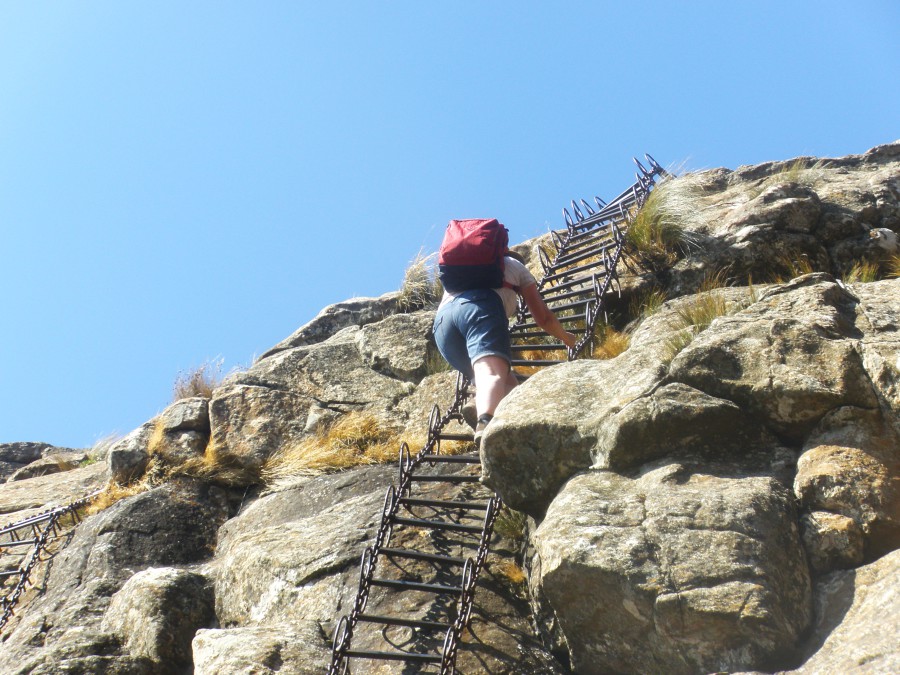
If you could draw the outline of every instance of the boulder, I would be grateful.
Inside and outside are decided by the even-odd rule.
[[[14,473],[28,464],[42,458],[44,450],[52,449],[51,444],[36,442],[0,443],[0,481],[8,479]]]
[[[288,520],[283,517],[276,523],[241,528],[239,523],[234,523],[220,541],[216,558],[215,586],[216,612],[222,627],[250,626],[307,620],[316,620],[327,626],[333,626],[341,609],[356,590],[355,575],[341,575],[334,572],[355,566],[363,549],[374,536],[383,500],[383,491],[343,499],[340,503],[324,507],[318,512]]]
[[[192,663],[191,639],[199,628],[210,626],[215,619],[213,590],[208,579],[193,572],[171,568],[148,568],[132,576],[112,597],[102,621],[102,631],[118,636],[127,653],[134,657],[147,659],[155,665],[158,673],[184,673]]]
[[[284,350],[315,344],[326,340],[341,330],[350,326],[361,326],[383,320],[387,316],[399,312],[399,292],[392,292],[376,298],[355,298],[324,307],[316,317],[296,331],[290,336],[270,349],[261,356],[259,360],[264,360]]]
[[[149,421],[131,432],[123,438],[110,447],[107,456],[107,462],[110,480],[120,484],[126,484],[142,476],[146,470],[150,459],[150,443],[154,433],[155,425],[154,421]]]
[[[486,429],[481,445],[482,481],[497,492],[510,507],[539,518],[567,479],[594,464],[593,452],[597,449],[598,428],[606,418],[654,387],[664,373],[661,358],[655,361],[640,350],[629,350],[617,358],[607,361],[574,361],[541,371],[517,388],[502,401],[491,424]],[[586,396],[584,392],[597,392]]]
[[[370,370],[360,353],[357,338],[361,329],[352,325],[320,344],[283,350],[260,361],[247,371],[230,378],[215,392],[210,404],[210,414],[213,444],[219,457],[253,471],[258,470],[269,456],[281,447],[298,441],[319,426],[324,409],[342,413],[357,410],[367,410],[380,414],[395,407],[400,400],[414,392],[414,385]]]
[[[856,673],[887,674],[900,672],[900,644],[896,638],[900,633],[900,551],[895,551],[864,567],[829,574],[818,582],[815,589],[815,620],[804,662],[790,674],[811,675],[822,673]]]
[[[216,390],[210,404],[210,415],[212,427],[211,441],[217,453],[225,459],[251,471],[258,471],[269,457],[283,444],[302,437],[304,433],[309,402],[308,398],[290,392],[264,387],[238,384]]]
[[[865,537],[866,559],[871,560],[900,546],[900,437],[883,418],[880,410],[868,410],[851,407],[842,407],[827,415],[810,436],[798,461],[794,489],[803,506],[809,511],[826,511],[851,518]]]
[[[896,298],[900,296],[900,278],[871,283],[851,285],[851,291],[859,299],[857,323],[863,334],[858,347],[862,355],[862,362],[875,390],[886,421],[900,434],[900,360],[897,356],[900,351],[900,315],[898,315]]]
[[[64,472],[0,484],[0,514],[5,514],[6,520],[18,521],[54,506],[61,506],[86,496],[100,489],[106,482],[107,467],[101,463],[94,463]]]
[[[609,468],[619,471],[626,470],[663,457],[679,453],[702,454],[712,459],[733,457],[742,458],[761,450],[774,450],[779,443],[740,408],[730,401],[713,397],[687,385],[678,382],[664,385],[644,396],[639,397],[605,420],[600,427],[594,458],[596,468]]]
[[[9,482],[58,473],[75,469],[88,459],[88,454],[81,452],[61,452],[44,457],[28,464],[17,470],[8,478]]]
[[[180,431],[194,431],[208,434],[210,430],[209,413],[209,400],[204,397],[191,397],[177,401],[164,410],[158,418],[165,432],[169,433]]]
[[[710,475],[695,465],[669,463],[630,479],[608,471],[589,471],[570,480],[554,501],[532,538],[538,560],[540,596],[548,603],[568,646],[573,671],[580,673],[635,672],[692,673],[767,667],[792,648],[811,620],[810,582],[797,527],[792,495],[779,481],[764,477]]]
[[[864,537],[860,526],[851,518],[841,515],[824,511],[813,511],[803,515],[800,521],[804,548],[813,572],[819,575],[839,569],[851,569],[860,565],[864,559]]]
[[[731,401],[760,420],[775,434],[796,441],[802,440],[828,412],[838,407],[850,405],[865,408],[877,408],[878,401],[857,346],[857,341],[863,335],[856,321],[857,298],[826,275],[808,275],[765,291],[758,301],[736,314],[719,318],[673,359],[668,376],[713,396]]]
[[[50,450],[54,447],[48,443],[36,442],[13,442],[11,443],[0,443],[0,461],[15,464],[28,464],[41,458],[46,450]]]
[[[429,339],[435,312],[421,311],[411,314],[399,314],[390,316],[379,322],[366,325],[357,333],[357,346],[365,364],[373,370],[389,377],[418,384],[427,372],[427,357],[429,346]]]
[[[192,645],[193,653],[194,675],[268,675],[278,673],[291,673],[297,675],[319,675],[327,671],[330,663],[331,648],[323,638],[320,625],[313,620],[298,620],[287,624],[204,630],[198,631]]]
[[[85,519],[53,559],[53,564],[36,573],[42,580],[43,591],[17,612],[17,621],[6,627],[4,647],[0,655],[0,673],[106,672],[127,673],[160,672],[148,658],[134,656],[123,647],[117,635],[103,630],[102,623],[113,597],[135,573],[153,567],[191,564],[209,559],[215,548],[215,531],[228,517],[231,508],[222,490],[191,481],[177,480],[157,488],[123,499],[104,511]],[[126,596],[121,596],[121,604],[127,604]]]

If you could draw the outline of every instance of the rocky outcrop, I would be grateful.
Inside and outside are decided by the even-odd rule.
[[[8,481],[22,480],[71,470],[78,467],[88,460],[88,453],[68,451],[55,453],[34,461],[18,469],[9,476]]]
[[[427,330],[433,317],[429,311],[393,316],[377,324],[342,329],[323,342],[314,345],[289,348],[262,359],[250,369],[231,378],[216,390],[210,404],[212,441],[220,457],[256,471],[276,449],[295,443],[316,429],[324,411],[333,411],[340,414],[352,411],[369,411],[400,427],[407,419],[392,413],[400,401],[414,392],[416,383],[427,374]]]
[[[824,577],[815,585],[815,620],[814,629],[807,651],[808,657],[798,669],[789,672],[799,675],[811,675],[817,673],[900,673],[900,657],[896,637],[900,632],[900,551],[895,551],[872,563],[854,570],[835,572]]]
[[[0,512],[9,520],[21,520],[51,506],[59,506],[78,499],[99,489],[105,484],[107,469],[103,463],[95,463],[68,471],[0,484]]]
[[[185,610],[176,603],[161,601],[140,605],[141,618],[127,616],[137,596],[169,595],[173,590],[149,583],[150,573],[136,579],[113,603],[113,598],[135,574],[152,567],[187,565],[208,559],[214,551],[216,529],[230,514],[230,505],[221,490],[194,482],[177,481],[129,498],[88,519],[76,529],[71,541],[58,553],[40,584],[46,591],[31,602],[18,623],[12,627],[0,653],[0,671],[11,674],[68,672],[75,673],[109,672],[124,673],[178,672],[160,670],[153,654],[179,654],[177,645],[151,647],[153,626],[186,625]],[[175,584],[174,594],[184,586],[183,580]],[[140,622],[148,632],[141,636]]]
[[[351,326],[362,326],[383,320],[388,316],[397,313],[401,307],[399,293],[394,292],[375,298],[355,298],[327,306],[313,319],[287,338],[264,353],[259,359],[265,359],[287,349],[319,343],[331,337],[341,330]]]
[[[192,662],[192,637],[199,629],[213,624],[215,617],[212,588],[205,576],[186,570],[171,568],[149,568],[133,575],[111,599],[102,621],[101,630],[117,636],[123,647],[123,651],[135,658],[150,661],[158,673],[181,673],[190,669]]]
[[[792,494],[773,478],[723,475],[697,464],[669,463],[631,479],[609,471],[590,471],[570,480],[554,500],[532,539],[537,557],[532,581],[554,612],[569,649],[573,671],[580,673],[639,672],[689,673],[736,670],[777,664],[777,656],[790,651],[811,618],[810,579],[798,532]]]
[[[86,453],[69,448],[58,447],[42,442],[14,442],[0,444],[0,480],[6,480],[18,473],[16,480],[33,475],[43,475],[73,468],[82,460],[72,461],[75,456]],[[59,456],[67,461],[58,463],[60,467],[67,466],[67,462],[72,464],[66,468],[53,469],[53,456]],[[24,470],[37,462],[41,462],[30,470]]]
[[[726,270],[730,278],[772,281],[774,276],[793,276],[789,271],[795,263],[808,263],[812,269],[839,276],[859,261],[879,262],[888,254],[897,254],[895,235],[900,229],[900,190],[897,179],[900,162],[900,142],[875,148],[863,155],[834,159],[802,158],[739,168],[735,170],[717,169],[687,174],[664,188],[673,194],[671,214],[688,229],[692,244],[689,253],[668,274],[672,294],[693,293],[709,271]]]
[[[879,264],[897,252],[900,223],[900,143],[854,157],[819,161],[805,159],[687,175],[658,188],[670,194],[691,242],[672,269],[625,276],[622,307],[651,282],[664,285],[671,298],[658,312],[627,326],[632,345],[614,360],[571,362],[537,373],[505,399],[482,441],[483,482],[530,518],[524,534],[499,527],[478,583],[471,628],[464,636],[457,666],[464,673],[784,672],[891,672],[898,671],[897,580],[900,510],[900,279],[857,284],[837,280],[855,261]],[[34,588],[4,632],[0,671],[12,673],[322,673],[327,667],[333,628],[357,594],[360,554],[373,537],[394,466],[367,466],[280,482],[276,491],[260,494],[259,471],[273,454],[322,432],[345,413],[363,411],[413,444],[425,438],[431,406],[451,403],[457,374],[434,367],[430,311],[406,307],[398,293],[333,304],[243,372],[230,375],[210,396],[180,400],[112,446],[107,460],[51,476],[31,477],[0,485],[0,509],[11,521],[84,495],[110,479],[137,491],[163,479],[171,482],[125,498],[61,539],[51,564],[38,570]],[[421,594],[393,594],[374,587],[366,612],[426,618],[445,601]],[[378,648],[386,640],[430,649],[430,638],[403,627],[356,633],[355,648]],[[391,543],[401,547],[414,537],[446,555],[469,555],[464,540],[398,528]],[[42,459],[43,444],[0,445],[0,471]],[[433,485],[423,496],[450,501],[470,496],[465,485]],[[426,561],[411,561],[403,572],[427,582],[437,573]],[[734,286],[693,294],[715,272]],[[702,302],[716,309],[705,324],[690,318]],[[378,576],[399,575],[396,565],[381,559]],[[534,261],[534,241],[515,247]],[[194,470],[207,479],[171,478]],[[235,473],[227,479],[210,469],[217,465]],[[801,262],[819,271],[797,277]],[[385,664],[383,672],[401,672],[403,665]]]

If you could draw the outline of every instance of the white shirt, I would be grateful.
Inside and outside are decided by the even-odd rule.
[[[517,287],[521,290],[531,284],[536,284],[536,280],[530,271],[516,259],[509,257],[504,257],[504,282]],[[505,287],[492,290],[499,295],[502,301],[507,318],[515,315],[517,308],[517,294],[515,290]],[[458,296],[460,292],[452,292],[445,290],[439,309],[452,299]]]

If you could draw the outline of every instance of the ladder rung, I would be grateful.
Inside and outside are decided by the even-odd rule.
[[[391,520],[396,524],[439,530],[444,530],[480,534],[483,530],[483,525],[468,525],[457,523],[442,521],[434,521],[426,519],[395,517]]]
[[[562,324],[566,324],[586,321],[586,316],[582,313],[581,315],[558,317],[559,322]],[[531,322],[527,322],[516,326],[516,327],[510,330],[511,334],[514,334],[527,329],[539,328],[538,324]],[[572,332],[583,332],[584,328],[576,328],[574,329],[566,329]],[[543,331],[535,332],[534,335],[548,335]]]
[[[381,579],[372,579],[371,584],[376,586],[394,589],[404,591],[418,591],[439,594],[461,595],[462,591],[460,587],[409,581]]]
[[[440,663],[442,659],[441,655],[415,653],[413,652],[389,652],[356,650],[346,650],[343,657],[351,658],[382,660],[408,661],[434,663]]]
[[[401,498],[400,503],[405,506],[416,506],[442,508],[456,508],[474,510],[486,510],[489,504],[482,502],[471,502],[451,500],[435,500],[416,498]]]
[[[471,464],[480,464],[480,457],[476,455],[454,455],[432,454],[424,456],[423,460],[432,463],[448,463]],[[474,434],[471,434],[466,437],[469,441],[474,439]],[[441,440],[460,440],[458,439],[448,439],[441,435]]]
[[[556,312],[584,307],[590,303],[598,301],[596,297],[592,297],[584,300],[575,301],[560,305],[551,304],[555,301],[551,298],[547,303],[549,308]]]
[[[471,433],[466,434],[464,433],[441,433],[437,435],[440,440],[449,441],[467,441],[471,442],[474,441],[474,435]],[[429,461],[433,461],[431,458]]]
[[[419,475],[413,474],[409,476],[412,481],[427,482],[469,483],[474,483],[479,482],[481,476],[475,475],[470,476],[466,475]]]
[[[567,269],[566,271],[553,274],[544,278],[545,283],[556,279],[562,279],[571,275],[591,269],[595,269],[601,267],[600,262],[595,263],[591,263],[584,265]]]
[[[583,232],[575,234],[571,234],[564,242],[564,247],[567,251],[588,244],[593,243],[593,240],[598,239],[602,236],[608,236],[607,227],[602,226],[591,230],[587,230]]]
[[[605,270],[599,270],[591,274],[581,276],[562,283],[542,287],[540,290],[542,297],[546,298],[547,296],[555,291],[565,290],[577,286],[592,283],[595,275],[599,277],[605,276]]]
[[[422,552],[411,549],[404,549],[382,548],[379,552],[388,557],[395,558],[399,557],[420,560],[428,562],[441,563],[462,566],[465,562],[464,558]]]
[[[435,621],[409,619],[397,617],[380,616],[376,615],[360,614],[357,618],[358,621],[363,621],[371,623],[379,623],[389,625],[405,626],[415,628],[423,628],[433,630],[441,630],[445,631],[450,628],[450,624],[447,624]]]
[[[0,549],[24,546],[32,546],[38,542],[38,539],[34,539],[22,540],[7,542],[0,543]]]
[[[587,287],[582,289],[558,294],[544,294],[544,299],[546,303],[570,299],[590,294],[592,295],[596,295],[594,287]]]
[[[608,250],[615,247],[618,243],[613,240],[609,240],[600,243],[592,248],[589,247],[560,258],[555,261],[555,267],[560,267],[573,264],[597,255],[602,255],[603,250]]]

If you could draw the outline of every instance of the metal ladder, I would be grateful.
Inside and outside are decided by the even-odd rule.
[[[441,453],[441,442],[472,442],[473,432],[458,430],[462,422],[462,407],[472,392],[470,383],[459,375],[453,401],[444,415],[436,405],[431,411],[427,444],[413,457],[406,443],[401,446],[397,487],[388,487],[377,535],[362,557],[358,592],[350,612],[341,618],[334,632],[330,675],[349,675],[352,664],[395,661],[422,672],[454,673],[461,638],[471,618],[476,581],[487,557],[495,521],[502,505],[500,498],[480,484],[480,458],[476,452],[458,455]],[[565,233],[552,232],[554,255],[538,249],[543,272],[538,287],[543,298],[567,329],[580,337],[574,349],[553,341],[534,321],[522,302],[510,330],[513,341],[513,365],[520,380],[528,379],[528,372],[589,354],[596,322],[603,312],[603,298],[617,281],[616,271],[628,222],[650,193],[656,177],[668,175],[653,158],[646,154],[649,169],[637,160],[636,183],[608,203],[595,197],[595,207],[582,200],[564,211]],[[402,594],[409,601],[395,601],[394,614],[367,611],[374,592],[380,595],[375,604],[388,605],[389,594]]]
[[[32,573],[51,543],[61,535],[63,517],[70,516],[73,525],[80,521],[78,510],[90,503],[100,492],[95,492],[63,506],[55,507],[33,516],[0,528],[0,587],[3,593],[0,597],[0,632],[4,628],[14,613],[14,609],[31,581]]]

